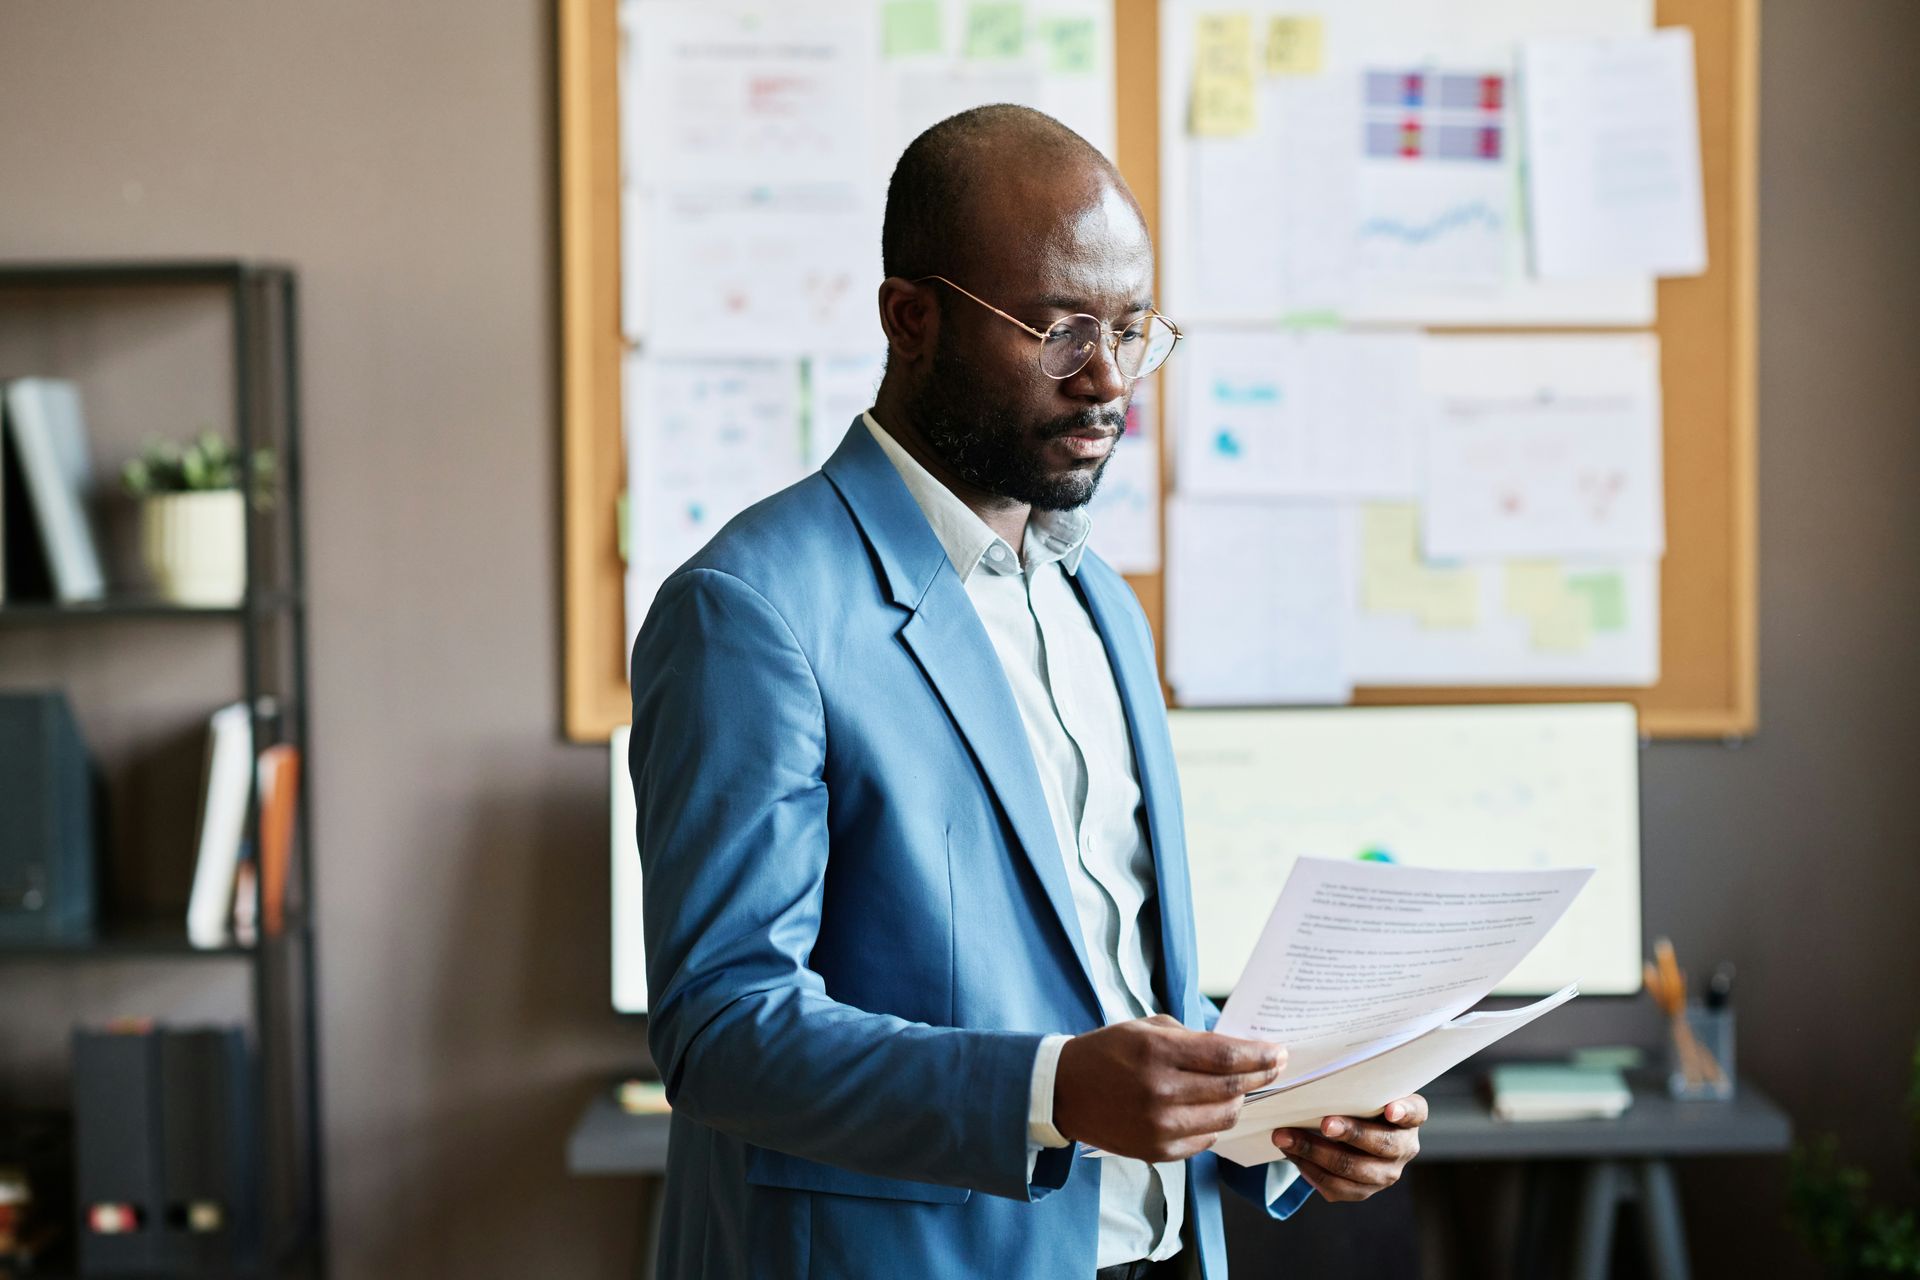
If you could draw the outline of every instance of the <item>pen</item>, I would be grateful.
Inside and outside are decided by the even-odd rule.
[[[1730,1007],[1736,970],[1732,962],[1722,962],[1715,970],[1709,981],[1705,1001],[1706,1007],[1711,1010],[1719,1010]]]

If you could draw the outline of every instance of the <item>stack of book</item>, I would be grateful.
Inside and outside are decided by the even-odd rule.
[[[1511,1063],[1494,1067],[1489,1074],[1494,1117],[1505,1121],[1561,1121],[1616,1118],[1632,1104],[1631,1090],[1617,1067],[1548,1062],[1544,1063]]]
[[[196,868],[187,914],[187,934],[193,946],[215,950],[231,941],[250,946],[263,933],[272,937],[283,931],[288,903],[300,758],[297,746],[275,743],[254,754],[252,718],[243,700],[218,709],[210,719],[198,832]],[[261,842],[256,856],[246,830],[250,782],[258,791]]]

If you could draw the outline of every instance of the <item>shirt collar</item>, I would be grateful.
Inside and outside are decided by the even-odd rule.
[[[901,476],[964,584],[977,568],[998,575],[1018,574],[1022,568],[1011,547],[956,495],[907,452],[869,412],[862,415],[866,426]],[[1031,510],[1024,537],[1026,568],[1033,569],[1057,560],[1068,574],[1077,574],[1092,523],[1083,509],[1053,511]]]

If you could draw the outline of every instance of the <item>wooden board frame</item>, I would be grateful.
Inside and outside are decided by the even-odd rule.
[[[1662,344],[1667,541],[1661,576],[1661,682],[1643,689],[1548,687],[1361,688],[1356,704],[1633,700],[1640,708],[1643,732],[1666,738],[1736,738],[1757,731],[1756,556],[1756,220],[1758,0],[1656,0],[1658,24],[1691,26],[1695,32],[1709,260],[1705,276],[1659,282],[1657,332]],[[630,715],[624,636],[624,569],[618,554],[615,510],[627,470],[622,432],[616,0],[557,0],[562,307],[563,526],[565,614],[564,723],[573,741],[602,742]],[[1157,235],[1159,206],[1157,0],[1115,0],[1118,161]],[[1129,577],[1158,633],[1164,635],[1162,578],[1156,574]]]

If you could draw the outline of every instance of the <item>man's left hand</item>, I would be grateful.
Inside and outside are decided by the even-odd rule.
[[[1427,1102],[1418,1094],[1388,1104],[1381,1119],[1326,1117],[1318,1129],[1276,1129],[1273,1134],[1274,1144],[1292,1160],[1308,1183],[1326,1199],[1333,1201],[1362,1201],[1398,1181],[1405,1166],[1419,1151],[1418,1129],[1428,1118]]]

